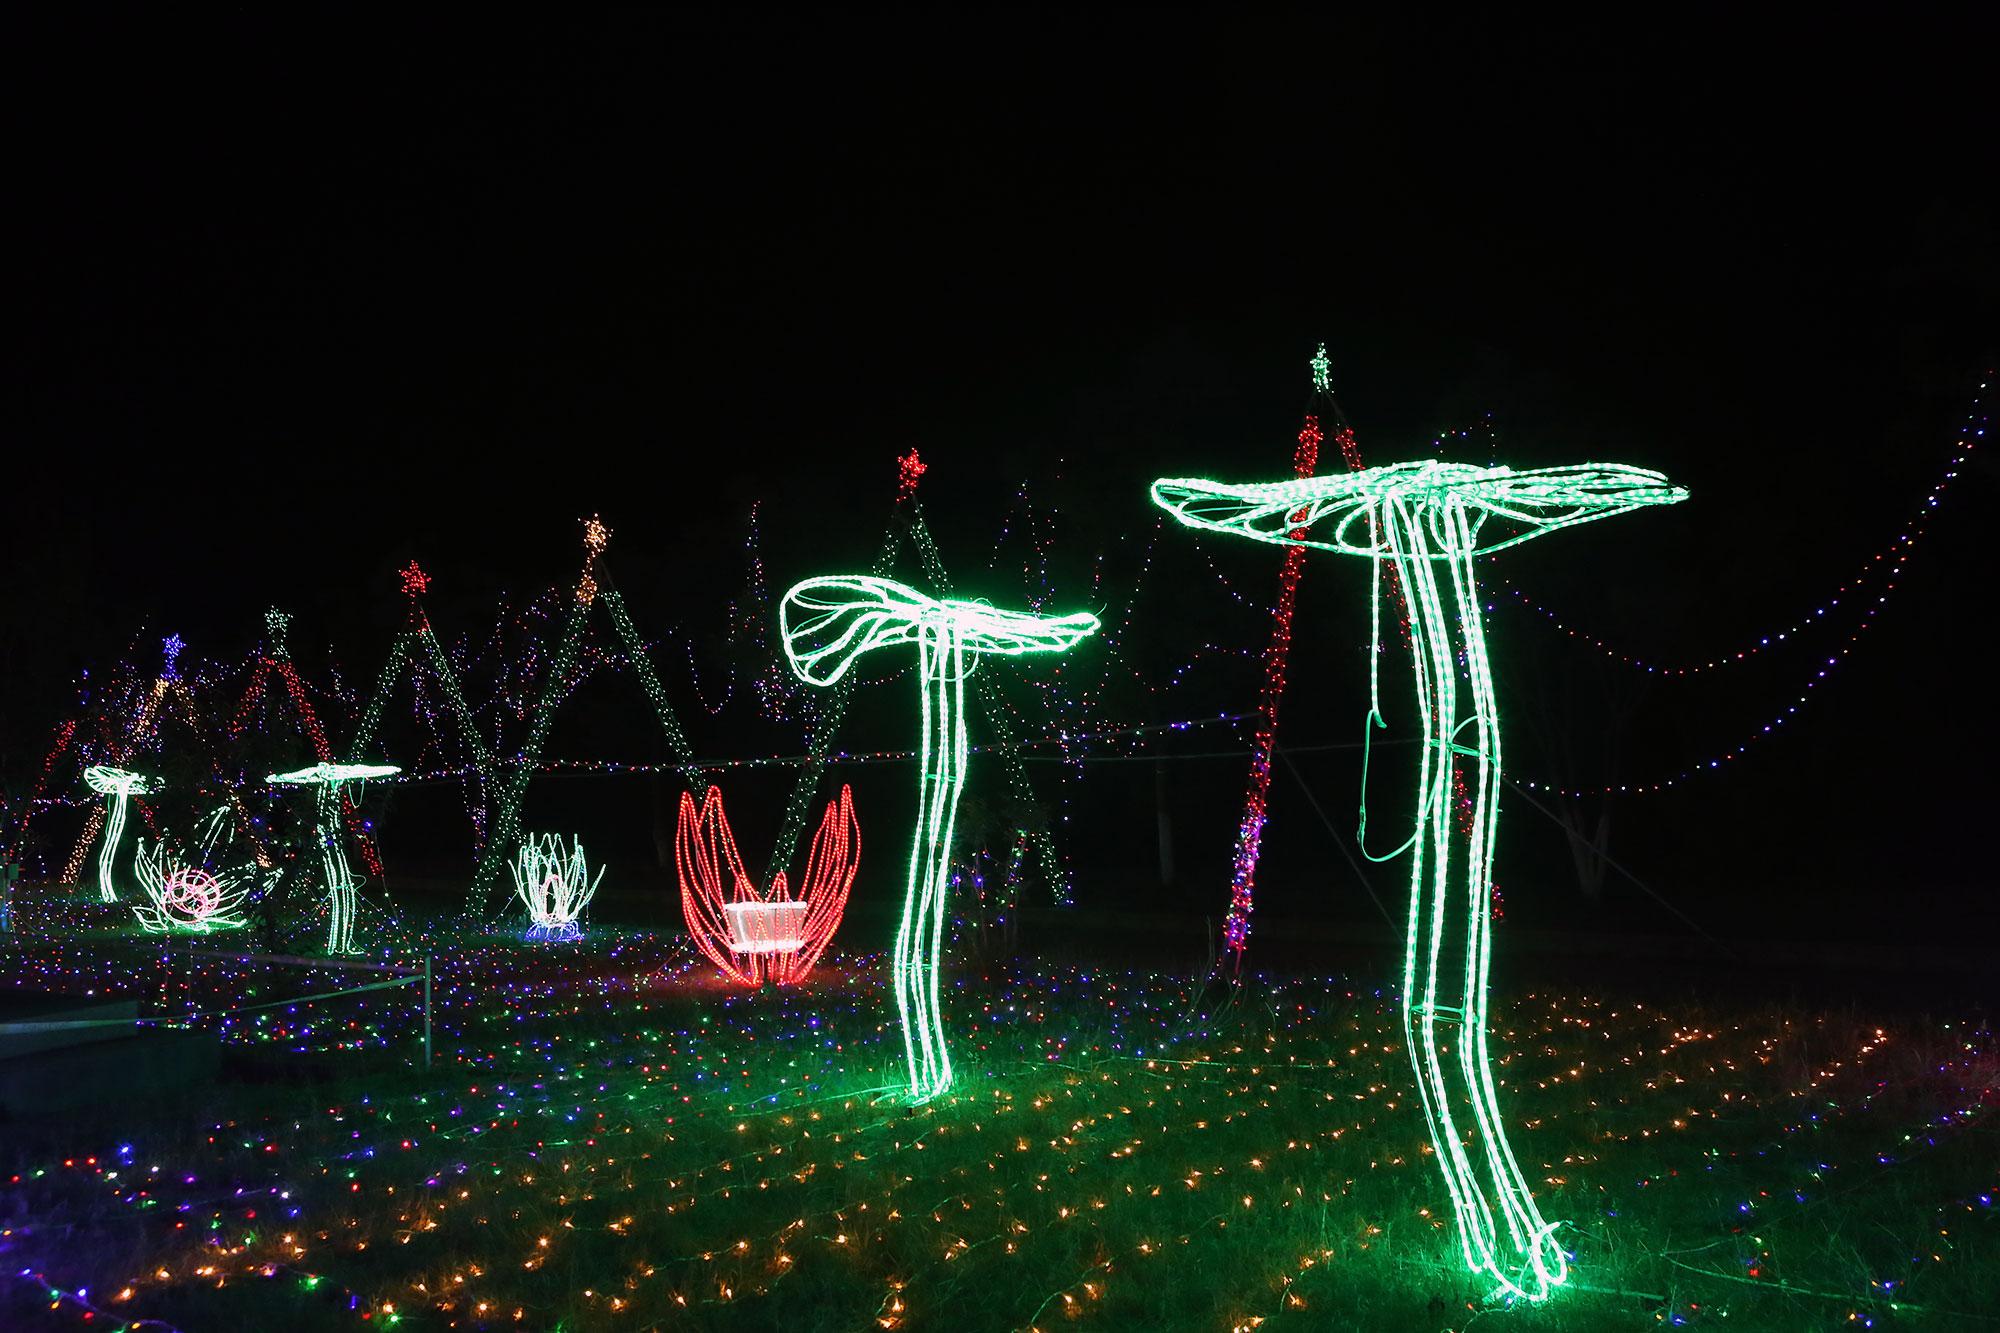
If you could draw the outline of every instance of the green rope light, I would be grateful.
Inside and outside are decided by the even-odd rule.
[[[1411,852],[1410,904],[1401,1020],[1436,1158],[1451,1198],[1465,1263],[1513,1296],[1541,1302],[1567,1277],[1567,1258],[1543,1219],[1504,1132],[1488,1045],[1487,999],[1490,974],[1490,893],[1502,767],[1499,721],[1473,559],[1560,529],[1649,505],[1677,503],[1688,493],[1650,470],[1605,463],[1526,471],[1422,460],[1333,476],[1237,487],[1198,479],[1160,479],[1152,485],[1152,500],[1185,525],[1282,545],[1298,545],[1369,557],[1375,569],[1368,733],[1383,725],[1379,689],[1381,566],[1390,560],[1413,608],[1411,635],[1416,704],[1425,725],[1413,833],[1403,849]],[[1454,767],[1463,761],[1475,767],[1473,818],[1463,826],[1450,817]],[[1454,1061],[1441,1060],[1440,1025],[1459,1026]],[[1456,931],[1448,909],[1455,892],[1465,914]],[[1363,836],[1366,828],[1364,749]]]
[[[304,769],[267,776],[267,782],[280,785],[307,785],[315,787],[317,826],[330,913],[327,953],[334,955],[358,953],[353,934],[357,903],[357,887],[345,855],[342,810],[339,788],[347,784],[400,773],[399,766],[319,763]]]
[[[98,860],[100,902],[111,903],[118,901],[112,876],[114,858],[124,830],[129,799],[132,794],[147,794],[154,790],[153,780],[145,775],[105,765],[92,765],[83,774],[84,781],[93,791],[110,797],[108,822]]]
[[[787,591],[780,605],[783,646],[794,672],[815,687],[838,687],[860,655],[879,648],[916,644],[922,689],[919,800],[903,910],[893,952],[893,984],[906,1046],[911,1103],[928,1102],[950,1088],[952,1071],[941,1014],[939,967],[955,814],[966,775],[965,681],[980,656],[1064,652],[1100,627],[1096,617],[1084,611],[1054,618],[1003,610],[973,601],[931,598],[893,580],[867,575],[809,578]]]

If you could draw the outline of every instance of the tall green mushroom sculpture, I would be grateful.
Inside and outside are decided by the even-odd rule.
[[[969,754],[964,723],[964,682],[979,656],[1064,652],[1100,627],[1096,617],[1084,611],[1054,618],[1002,610],[974,601],[931,598],[891,579],[860,575],[811,578],[787,591],[780,606],[782,638],[792,669],[811,685],[826,687],[839,681],[862,654],[881,647],[915,644],[919,653],[922,717],[919,801],[903,912],[894,945],[893,978],[909,1069],[908,1099],[916,1104],[933,1099],[949,1088],[953,1074],[941,1018],[938,968],[953,827]]]
[[[359,953],[354,943],[353,930],[357,901],[356,885],[345,855],[343,836],[345,831],[339,789],[344,785],[401,772],[398,766],[322,763],[298,770],[267,777],[272,784],[313,786],[316,796],[316,828],[327,887],[330,918],[327,952],[332,955]]]
[[[145,775],[106,765],[94,765],[85,769],[83,776],[86,784],[94,791],[109,796],[109,815],[98,860],[100,900],[106,904],[118,901],[112,878],[113,862],[126,820],[126,810],[130,795],[150,793],[154,788],[153,780]]]
[[[1238,487],[1189,477],[1156,480],[1151,498],[1183,524],[1280,545],[1298,545],[1371,558],[1378,587],[1371,609],[1371,730],[1379,725],[1380,571],[1384,558],[1392,562],[1410,605],[1416,701],[1424,729],[1413,836],[1402,1023],[1437,1160],[1454,1206],[1464,1258],[1471,1271],[1488,1274],[1507,1293],[1539,1302],[1565,1279],[1568,1264],[1508,1145],[1491,1068],[1486,1013],[1490,960],[1490,891],[1501,769],[1500,729],[1473,560],[1570,525],[1687,498],[1656,471],[1601,463],[1521,471],[1426,460],[1319,478]],[[1473,818],[1460,836],[1450,813],[1454,768],[1462,762],[1475,770]],[[1439,1059],[1439,1025],[1461,1028],[1452,1065]],[[1447,914],[1454,894],[1464,910],[1460,923]]]

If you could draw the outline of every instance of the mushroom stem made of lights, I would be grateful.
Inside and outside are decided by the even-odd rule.
[[[95,765],[86,769],[83,775],[85,783],[94,791],[109,797],[109,814],[98,861],[98,880],[101,903],[114,903],[118,900],[112,877],[114,857],[124,829],[128,802],[132,794],[146,794],[154,790],[153,780],[141,774],[106,765]]]
[[[344,851],[344,825],[339,789],[345,785],[400,773],[399,766],[319,763],[304,769],[268,776],[267,782],[282,785],[307,785],[315,788],[317,836],[319,840],[329,905],[329,927],[327,951],[331,956],[360,952],[354,945],[354,923],[357,901],[357,888]]]
[[[920,664],[921,720],[919,799],[904,904],[893,953],[893,983],[906,1046],[910,1103],[925,1103],[949,1089],[953,1073],[941,1016],[939,969],[953,828],[967,767],[968,745],[964,722],[964,681],[980,656],[1064,652],[1100,627],[1097,617],[1083,611],[1053,618],[1002,610],[979,602],[933,598],[885,577],[851,575],[810,578],[789,589],[780,605],[783,646],[793,670],[811,685],[825,687],[838,683],[862,654],[881,647],[916,644]]]
[[[1436,1157],[1453,1204],[1465,1264],[1513,1297],[1543,1301],[1567,1276],[1567,1258],[1540,1213],[1504,1131],[1488,1045],[1487,998],[1490,969],[1490,895],[1501,770],[1501,735],[1473,560],[1567,526],[1687,498],[1657,472],[1609,463],[1522,471],[1425,460],[1318,478],[1239,487],[1192,478],[1160,479],[1152,485],[1152,500],[1186,526],[1263,541],[1366,556],[1375,567],[1368,731],[1382,726],[1379,691],[1381,567],[1391,562],[1415,612],[1410,625],[1416,705],[1424,730],[1413,833],[1402,849],[1411,851],[1410,900],[1401,1021]],[[1475,770],[1472,820],[1451,819],[1454,770],[1463,762]],[[1459,1027],[1454,1062],[1440,1060],[1439,1024]],[[1456,922],[1447,911],[1454,889],[1465,911]],[[1361,831],[1366,834],[1366,750]]]

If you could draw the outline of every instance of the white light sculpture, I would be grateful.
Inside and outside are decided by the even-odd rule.
[[[541,941],[573,941],[582,937],[580,918],[603,876],[602,868],[591,878],[580,839],[574,839],[566,850],[557,834],[525,836],[515,862],[510,867],[518,896],[527,908],[531,919],[526,938]]]

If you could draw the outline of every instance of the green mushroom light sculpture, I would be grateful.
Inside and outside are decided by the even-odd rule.
[[[1451,1196],[1465,1263],[1513,1296],[1540,1301],[1567,1278],[1567,1259],[1541,1215],[1505,1134],[1489,1057],[1486,1008],[1490,963],[1490,893],[1501,771],[1501,736],[1473,560],[1568,526],[1687,498],[1659,473],[1624,465],[1594,464],[1521,471],[1426,460],[1337,475],[1257,485],[1228,485],[1200,479],[1168,478],[1152,483],[1152,501],[1185,525],[1280,545],[1295,545],[1367,557],[1375,568],[1370,730],[1382,724],[1379,705],[1381,567],[1390,561],[1414,613],[1410,626],[1416,701],[1424,731],[1414,823],[1402,1023],[1440,1172]],[[1473,816],[1462,833],[1450,814],[1454,769],[1462,763],[1475,772]],[[1440,1060],[1439,1028],[1458,1027],[1453,1061]],[[1454,898],[1465,910],[1455,922],[1448,909]]]
[[[966,773],[968,746],[964,722],[964,682],[979,656],[1064,652],[1100,627],[1096,617],[1084,611],[1054,618],[1003,610],[975,601],[931,598],[891,579],[860,575],[811,578],[791,587],[780,604],[781,637],[792,668],[808,683],[825,688],[839,681],[862,654],[882,647],[915,644],[919,653],[922,717],[919,801],[903,912],[893,951],[893,983],[905,1039],[911,1103],[928,1102],[948,1089],[953,1075],[941,1017],[938,965],[945,921],[944,904],[955,815]]]
[[[107,765],[92,765],[83,772],[84,781],[93,791],[110,797],[108,819],[98,863],[99,899],[106,904],[118,901],[112,878],[113,864],[125,824],[128,801],[133,794],[145,795],[155,790],[155,780],[145,775]]]
[[[361,953],[354,940],[354,926],[358,904],[357,886],[345,854],[340,787],[402,772],[399,766],[323,763],[266,778],[273,785],[308,786],[315,790],[316,826],[328,899],[329,927],[326,951],[331,956]]]

